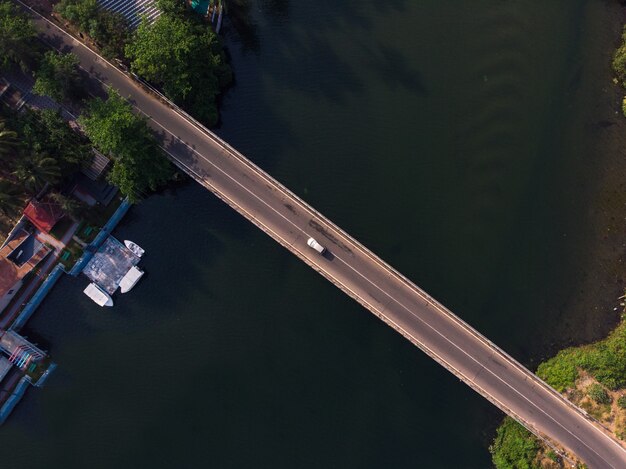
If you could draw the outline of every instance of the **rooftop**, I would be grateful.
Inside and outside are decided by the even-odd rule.
[[[20,280],[45,257],[49,250],[32,235],[23,230],[19,230],[5,245],[0,251],[0,297],[5,295]]]
[[[29,221],[40,231],[48,233],[52,228],[64,215],[64,213],[58,204],[48,199],[44,199],[40,201],[32,199],[24,210],[24,214]]]
[[[110,159],[95,149],[93,149],[93,157],[89,165],[81,170],[81,172],[94,181],[101,177],[107,169],[110,163]]]

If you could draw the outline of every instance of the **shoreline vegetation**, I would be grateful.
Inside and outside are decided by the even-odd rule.
[[[233,77],[222,42],[211,26],[192,10],[185,0],[156,0],[155,5],[162,13],[152,22],[144,17],[136,30],[132,31],[124,17],[100,8],[96,0],[60,0],[53,10],[83,37],[87,36],[105,57],[115,60],[162,92],[166,96],[207,126],[215,126],[219,120],[218,98],[232,83]]]
[[[0,77],[3,69],[34,78],[32,93],[48,97],[78,117],[77,122],[67,122],[62,111],[28,109],[20,111],[0,104],[0,159],[4,163],[0,175],[0,231],[6,235],[30,199],[47,190],[60,201],[68,213],[77,218],[86,217],[86,208],[67,195],[67,187],[72,179],[92,158],[91,146],[112,159],[113,165],[107,180],[134,203],[179,177],[160,149],[145,120],[133,113],[129,104],[113,90],[109,90],[106,101],[88,94],[86,77],[73,53],[58,53],[37,40],[37,34],[30,20],[11,3],[0,0]],[[148,82],[208,127],[219,121],[218,99],[232,82],[232,73],[221,41],[210,25],[191,9],[185,0],[156,0],[156,6],[163,12],[152,24],[144,17],[136,31],[131,31],[124,16],[99,8],[97,0],[60,0],[46,13],[63,19],[64,26],[103,54]]]
[[[622,310],[620,322],[606,338],[590,344],[566,348],[537,366],[537,375],[613,433],[619,440],[626,440],[626,294],[620,297]],[[571,466],[572,460],[580,468],[587,467],[581,462],[576,460],[575,456],[564,452],[562,448],[557,449],[570,460],[566,461],[552,448],[538,438],[509,416],[505,418],[496,431],[496,435],[489,449],[492,455],[492,461],[497,469],[559,469]],[[624,25],[620,44],[613,56],[612,66],[615,76],[614,83],[620,86],[624,96],[621,104],[622,112],[626,118],[626,25]]]

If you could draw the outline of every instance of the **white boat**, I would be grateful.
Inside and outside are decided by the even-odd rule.
[[[95,283],[91,283],[84,289],[84,293],[100,306],[106,306],[108,307],[113,306],[113,301],[110,295]]]
[[[128,240],[124,240],[124,243],[127,248],[132,252],[139,257],[143,257],[142,256],[145,252],[145,250],[138,245],[132,241]]]
[[[135,266],[132,266],[129,270],[124,276],[121,280],[119,285],[121,293],[125,293],[131,290],[136,284],[139,280],[144,274],[144,272]]]

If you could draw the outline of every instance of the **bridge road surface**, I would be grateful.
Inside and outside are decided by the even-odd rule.
[[[494,404],[523,423],[536,434],[559,443],[577,455],[592,468],[626,468],[626,450],[602,428],[533,374],[317,212],[217,137],[151,95],[131,79],[64,32],[31,10],[27,10],[34,20],[43,40],[62,50],[70,50],[77,55],[83,68],[99,81],[116,89],[133,103],[136,109],[147,116],[163,147],[174,163],[318,272],[357,301]],[[310,235],[328,248],[329,254],[323,257],[305,244]]]

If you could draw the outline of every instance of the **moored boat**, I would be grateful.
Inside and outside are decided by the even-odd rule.
[[[124,243],[127,248],[132,252],[139,257],[143,257],[142,256],[145,252],[145,250],[138,245],[132,241],[128,240],[124,240]]]
[[[144,272],[135,266],[132,266],[129,270],[124,276],[121,280],[119,285],[121,293],[125,293],[131,290],[136,284],[139,280],[144,274]]]
[[[110,295],[95,283],[91,283],[82,291],[89,297],[97,304],[100,306],[105,306],[109,307],[113,306],[113,301]]]

